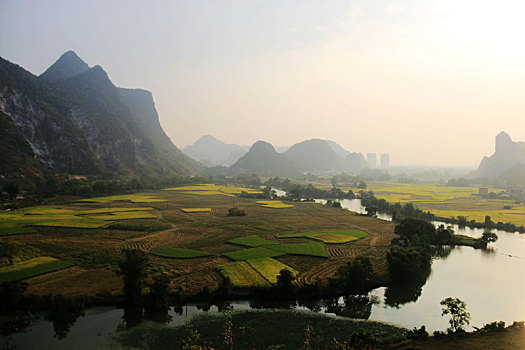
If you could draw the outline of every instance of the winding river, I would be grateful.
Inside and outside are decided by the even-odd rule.
[[[436,251],[431,273],[424,285],[411,287],[401,290],[390,290],[386,288],[378,288],[370,292],[367,298],[346,300],[345,298],[329,301],[318,301],[315,312],[323,312],[351,317],[358,317],[398,324],[411,328],[424,325],[430,330],[445,330],[448,325],[448,318],[441,316],[440,300],[449,296],[458,297],[465,301],[472,316],[471,325],[479,327],[486,323],[503,320],[507,323],[525,319],[525,280],[522,275],[525,270],[525,235],[502,231],[495,231],[500,238],[486,250],[476,250],[470,247],[446,247]],[[112,335],[124,327],[123,310],[114,308],[93,308],[85,311],[85,315],[79,317],[62,339],[56,337],[52,322],[39,317],[28,327],[8,337],[2,336],[3,343],[9,342],[22,349],[39,349],[43,348],[64,349],[90,349],[106,346],[111,340]],[[216,306],[206,307],[195,305],[188,305],[176,311],[172,307],[169,312],[169,324],[182,324],[196,314],[204,312],[219,312]],[[359,199],[341,201],[342,207],[355,212],[365,213]],[[460,228],[453,224],[456,233],[477,237],[481,236],[483,229]],[[253,308],[247,300],[230,303],[236,309],[247,310]],[[314,306],[295,306],[295,308],[308,311]],[[380,219],[391,220],[387,215],[381,215]],[[321,204],[325,200],[315,200]],[[258,310],[265,306],[258,305]]]

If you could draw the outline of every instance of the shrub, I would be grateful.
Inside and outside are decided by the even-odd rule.
[[[231,216],[245,216],[246,214],[244,210],[240,210],[240,209],[233,207],[235,208],[230,208],[228,211],[228,215]]]

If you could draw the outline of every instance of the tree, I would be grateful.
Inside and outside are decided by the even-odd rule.
[[[481,238],[480,239],[485,248],[488,244],[489,243],[493,243],[497,241],[498,239],[498,238],[497,234],[494,233],[489,230],[485,230],[483,233]]]
[[[406,218],[401,221],[395,228],[395,233],[401,236],[401,238],[408,240],[412,245],[417,246],[429,246],[430,242],[434,237],[436,233],[435,226],[431,223],[424,220],[412,218]]]
[[[291,271],[287,269],[282,269],[277,276],[277,286],[285,290],[291,290],[295,277]]]
[[[360,293],[365,291],[368,286],[371,279],[373,275],[373,270],[371,260],[367,257],[357,257],[357,258],[343,266],[338,269],[337,274],[339,277],[345,292],[354,293]]]
[[[124,259],[119,262],[118,265],[117,275],[122,276],[124,281],[124,285],[123,292],[126,306],[131,307],[136,307],[141,306],[142,300],[142,290],[144,287],[147,274],[146,271],[146,267],[148,260],[147,254],[139,249],[123,249]]]
[[[440,305],[442,305],[442,316],[448,314],[452,315],[449,321],[450,326],[449,331],[453,332],[464,331],[463,326],[470,324],[471,315],[466,309],[466,303],[460,299],[456,298],[448,297],[440,302]]]
[[[371,216],[371,217],[376,215],[379,209],[377,206],[373,205],[370,205],[366,207],[365,210],[367,212],[367,216]]]
[[[147,296],[147,300],[146,311],[163,311],[169,309],[169,292],[170,280],[168,276],[164,274],[159,275],[154,277],[153,283],[149,285],[150,291]]]
[[[15,183],[11,182],[4,184],[3,188],[8,194],[9,195],[9,199],[13,201],[16,200],[16,197],[19,192],[19,185]]]

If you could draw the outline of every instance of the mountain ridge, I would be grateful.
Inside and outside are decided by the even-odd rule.
[[[117,88],[101,66],[90,67],[73,52],[66,52],[39,77],[2,58],[0,62],[0,111],[12,121],[19,132],[17,137],[30,145],[34,156],[43,167],[58,173],[91,175],[110,174],[114,176],[167,176],[171,174],[190,175],[206,170],[203,165],[188,157],[175,147],[160,126],[152,95],[141,90],[142,101],[134,101],[126,96],[129,91]]]

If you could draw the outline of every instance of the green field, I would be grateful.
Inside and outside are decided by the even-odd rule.
[[[273,244],[277,244],[278,243],[272,241],[261,238],[255,235],[249,235],[240,237],[228,241],[226,242],[230,243],[251,247],[256,247],[265,246]]]
[[[262,191],[250,188],[241,187],[233,186],[227,186],[211,184],[197,184],[199,185],[187,186],[183,186],[163,189],[166,191],[179,191],[185,194],[208,195],[221,195],[232,196],[240,194],[244,192],[251,194],[255,194],[262,193]]]
[[[213,255],[209,253],[201,251],[187,249],[172,247],[167,247],[169,248],[164,248],[152,251],[151,254],[159,256],[168,258],[185,259],[203,257]]]
[[[274,246],[267,246],[265,247],[259,247],[253,248],[237,251],[226,253],[224,255],[234,260],[245,260],[263,258],[267,258],[276,257],[287,253],[269,249],[269,248]]]
[[[286,254],[297,255],[302,255],[319,257],[323,257],[327,258],[329,256],[326,250],[324,243],[318,242],[320,243],[310,243],[288,244],[281,244],[268,246],[265,248],[269,249]]]
[[[15,235],[17,234],[32,233],[36,231],[33,228],[29,227],[24,227],[24,225],[22,224],[12,223],[8,223],[0,221],[0,236]]]
[[[0,269],[0,282],[23,280],[28,278],[63,269],[73,266],[75,264],[49,257],[39,257]]]
[[[285,208],[290,208],[295,206],[291,204],[286,204],[280,201],[271,200],[267,200],[265,201],[257,201],[257,203],[261,204],[263,207],[280,209]]]
[[[0,236],[7,235],[36,232],[30,226],[77,228],[93,229],[106,227],[111,222],[117,220],[144,219],[153,219],[157,217],[143,210],[154,210],[150,207],[140,208],[120,208],[116,207],[111,209],[101,208],[77,211],[51,207],[44,207],[40,206],[26,208],[13,212],[8,212],[0,213]]]
[[[326,243],[345,243],[367,237],[369,235],[365,232],[360,230],[324,230],[320,231],[302,233],[286,234],[276,235],[277,238],[309,238],[317,240]]]

